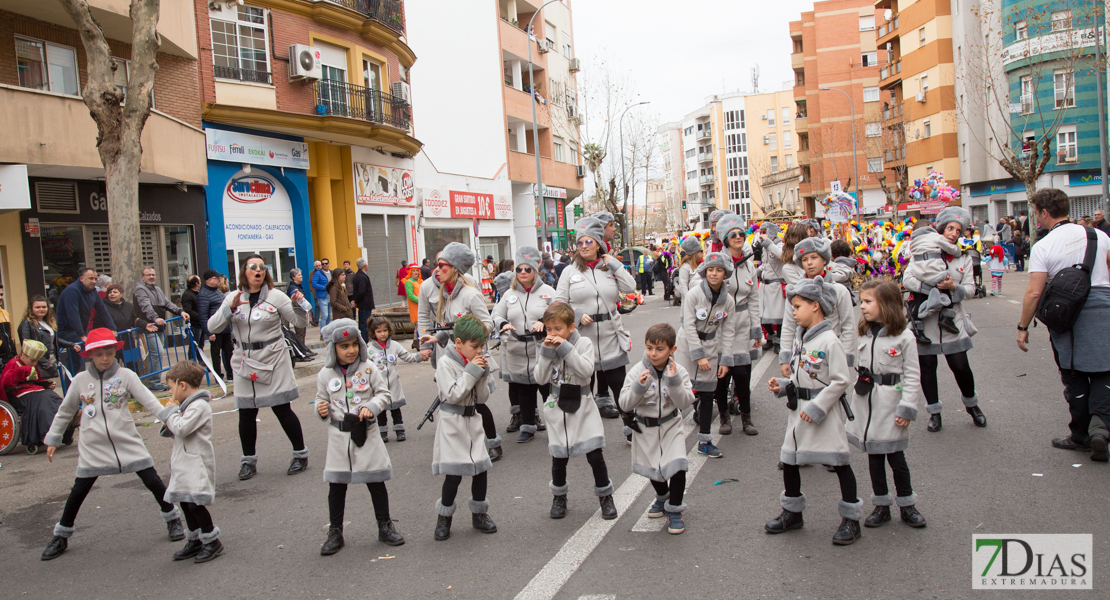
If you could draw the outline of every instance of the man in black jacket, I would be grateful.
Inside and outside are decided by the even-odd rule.
[[[97,274],[93,269],[86,268],[79,270],[78,279],[66,287],[59,297],[55,307],[59,338],[64,339],[75,344],[69,354],[70,371],[74,374],[84,369],[84,360],[78,355],[86,339],[89,320],[93,319],[93,328],[104,327],[116,331],[117,327],[98,293],[95,289]]]
[[[356,263],[357,270],[353,277],[353,288],[354,306],[357,310],[357,320],[360,333],[366,342],[370,343],[370,334],[367,327],[368,322],[375,307],[372,285],[369,278],[367,261],[363,258],[357,258]]]

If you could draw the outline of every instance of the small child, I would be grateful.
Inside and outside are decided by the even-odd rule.
[[[838,476],[842,495],[838,510],[842,521],[832,540],[835,545],[850,545],[861,537],[859,521],[862,517],[862,503],[857,496],[857,483],[850,465],[850,450],[845,429],[845,413],[841,405],[842,397],[848,389],[850,370],[843,347],[826,315],[834,312],[837,292],[819,276],[812,279],[803,279],[786,290],[798,329],[791,347],[790,379],[772,378],[768,383],[770,391],[780,397],[786,396],[789,416],[780,458],[783,465],[784,491],[779,498],[783,513],[765,525],[766,533],[777,534],[802,527],[805,498],[801,491],[800,466],[808,464],[831,465]]]
[[[76,374],[45,438],[48,458],[51,462],[58,445],[62,443],[63,433],[78,410],[83,412],[78,440],[78,461],[75,480],[61,518],[54,528],[54,536],[41,556],[42,560],[51,560],[61,555],[68,547],[68,540],[75,531],[74,523],[79,509],[99,476],[135,472],[160,505],[162,517],[167,526],[169,540],[174,542],[186,539],[180,511],[164,499],[166,488],[155,469],[153,461],[129,414],[129,400],[133,398],[153,414],[159,414],[163,407],[133,371],[116,362],[116,351],[120,344],[114,331],[99,327],[89,332],[81,356],[90,359],[86,369]]]
[[[933,343],[924,333],[923,320],[940,311],[939,322],[940,326],[947,330],[958,329],[954,321],[956,314],[951,308],[952,301],[950,292],[934,287],[948,277],[948,264],[951,259],[961,255],[961,250],[959,246],[950,242],[923,219],[915,224],[915,229],[910,237],[912,259],[906,267],[906,272],[921,283],[921,292],[909,293],[906,304],[912,330],[917,340],[925,345]]]
[[[991,237],[982,238],[984,247],[989,247],[989,251],[983,256],[982,260],[990,272],[992,280],[992,285],[990,291],[991,296],[1002,294],[1002,278],[1009,267],[1009,262],[1005,254],[1005,249]]]
[[[206,506],[213,503],[215,492],[215,456],[212,441],[213,430],[210,392],[200,389],[206,370],[194,361],[182,361],[170,368],[166,375],[166,381],[171,390],[171,397],[157,416],[174,436],[170,467],[170,482],[164,499],[169,502],[179,503],[187,525],[185,547],[174,554],[174,560],[193,558],[195,563],[210,562],[223,552],[219,528],[215,526]]]
[[[320,551],[323,556],[334,555],[344,546],[343,527],[347,485],[365,483],[370,493],[378,526],[379,540],[391,546],[404,545],[404,539],[396,530],[390,517],[388,495],[385,483],[392,475],[391,461],[382,440],[368,433],[376,417],[385,411],[391,400],[389,388],[382,370],[374,368],[368,359],[367,348],[360,335],[357,323],[350,319],[337,319],[321,329],[321,334],[327,343],[324,367],[318,374],[315,406],[320,419],[328,422],[328,449],[323,478],[329,485],[328,505],[330,525],[327,538]]]
[[[46,345],[34,339],[24,339],[20,356],[6,363],[0,376],[0,386],[7,391],[7,398],[20,415],[20,440],[27,448],[29,453],[37,453],[39,446],[42,445],[62,401],[55,391],[55,382],[39,373],[39,361],[47,352]],[[67,446],[72,443],[75,426],[71,423],[65,428],[61,442]]]
[[[631,366],[625,380],[619,400],[621,410],[634,413],[636,421],[641,425],[641,431],[633,433],[632,458],[632,471],[650,479],[657,496],[647,513],[649,518],[667,517],[669,534],[682,534],[685,529],[682,513],[686,507],[683,501],[688,465],[681,412],[694,402],[693,386],[688,372],[671,357],[676,351],[676,331],[668,323],[658,323],[649,328],[645,337],[645,355],[641,362]]]
[[[406,441],[406,436],[401,407],[405,405],[406,401],[397,367],[398,360],[410,363],[422,362],[420,354],[407,351],[401,344],[393,340],[394,331],[391,321],[384,317],[376,317],[370,323],[375,341],[368,345],[369,358],[384,375],[387,381],[391,398],[387,407],[393,419],[393,427],[397,442]],[[388,442],[387,414],[383,409],[377,416],[378,429],[383,442]]]
[[[844,240],[838,239],[831,242],[830,248],[832,259],[828,266],[828,270],[832,280],[851,289],[851,282],[853,277],[856,273],[857,261],[851,257],[853,253],[850,245]],[[855,306],[855,298],[853,302]]]
[[[548,334],[539,350],[533,373],[536,382],[550,383],[550,397],[543,405],[544,419],[548,427],[549,450],[552,457],[550,489],[554,497],[550,513],[552,519],[565,518],[567,511],[567,466],[570,458],[585,455],[592,469],[595,483],[595,495],[599,498],[602,518],[608,520],[617,518],[618,514],[612,495],[614,490],[603,455],[605,444],[605,432],[599,409],[591,396],[589,384],[594,372],[594,347],[590,339],[576,332],[576,311],[566,302],[554,301],[546,308],[541,318]]]
[[[859,330],[859,377],[855,386],[852,404],[855,420],[847,422],[847,441],[868,454],[870,475],[872,480],[874,509],[864,522],[865,527],[878,527],[891,519],[890,507],[896,501],[901,510],[901,521],[914,528],[926,527],[926,519],[915,509],[916,495],[912,489],[909,470],[904,454],[909,438],[908,426],[917,416],[917,400],[921,393],[920,372],[916,340],[907,327],[901,294],[897,285],[887,281],[871,280],[862,285]],[[897,496],[892,500],[887,484],[885,463],[889,463],[893,472]]]
[[[438,542],[449,539],[456,496],[463,476],[472,476],[472,496],[469,502],[473,527],[483,533],[492,534],[498,530],[488,513],[489,502],[486,498],[488,481],[487,472],[492,465],[486,446],[486,436],[481,416],[476,409],[476,405],[485,404],[490,394],[490,361],[483,353],[490,333],[481,320],[471,315],[461,315],[455,321],[451,336],[455,344],[446,349],[436,368],[436,380],[439,398],[441,402],[433,449],[433,475],[446,474],[441,497],[436,503],[438,518],[434,536]]]

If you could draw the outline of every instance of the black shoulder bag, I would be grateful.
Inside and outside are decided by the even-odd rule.
[[[1087,242],[1083,263],[1074,265],[1059,272],[1046,287],[1040,299],[1035,314],[1036,318],[1053,332],[1062,333],[1070,331],[1075,323],[1085,303],[1091,289],[1091,278],[1097,247],[1097,237],[1094,228],[1085,226]]]

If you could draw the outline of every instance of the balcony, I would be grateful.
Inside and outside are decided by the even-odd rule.
[[[316,113],[321,116],[336,116],[352,118],[389,126],[407,131],[411,125],[411,113],[403,100],[382,91],[339,81],[321,80],[312,83]]]
[[[876,33],[876,40],[877,46],[881,47],[887,42],[896,38],[899,25],[899,20],[898,15],[894,15],[891,20],[879,24]]]
[[[801,174],[801,167],[795,166],[764,176],[761,182],[762,187],[766,187],[784,182],[793,181],[797,182]]]
[[[806,164],[810,164],[810,157],[808,149],[800,149],[796,151],[796,160],[799,165]]]
[[[227,79],[246,82],[267,84],[271,84],[271,73],[264,71],[258,71],[218,65],[214,65],[214,76],[218,79]]]
[[[359,13],[369,19],[377,21],[395,31],[401,35],[405,35],[405,26],[402,2],[394,0],[322,0],[342,6]]]
[[[903,115],[903,104],[896,104],[885,107],[882,112],[882,118],[884,123],[895,120],[901,120]]]
[[[705,152],[698,155],[698,163],[702,164],[713,163],[713,156],[712,152]]]
[[[791,54],[791,65],[793,70],[797,71],[804,70],[804,54],[800,52],[796,52]]]
[[[705,128],[697,132],[696,137],[697,140],[707,140],[711,139],[712,135],[712,130]]]
[[[699,177],[699,184],[702,186],[713,186],[715,183],[715,176],[711,175],[703,175]]]
[[[1059,151],[1057,154],[1057,164],[1064,165],[1076,164],[1079,162],[1077,152],[1077,148],[1071,147],[1064,151]]]
[[[1020,97],[1021,109],[1021,114],[1029,114],[1034,112],[1034,99],[1032,95],[1023,95]]]
[[[884,89],[888,89],[901,81],[901,61],[899,57],[895,62],[880,68],[880,88]]]

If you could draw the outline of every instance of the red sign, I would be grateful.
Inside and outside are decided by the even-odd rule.
[[[557,208],[557,213],[558,217],[557,226],[558,229],[565,229],[565,217],[564,200],[557,200],[556,204]]]
[[[412,262],[415,264],[420,262],[418,257],[417,242],[417,222],[415,216],[410,216],[410,232],[412,244]]]
[[[478,219],[489,219],[493,218],[494,203],[492,194],[484,194],[465,192],[450,191],[450,217],[455,218]]]
[[[944,208],[948,205],[945,202],[937,200],[938,201],[928,201],[920,202],[902,203],[898,205],[898,211],[927,211],[933,209],[939,210]]]

